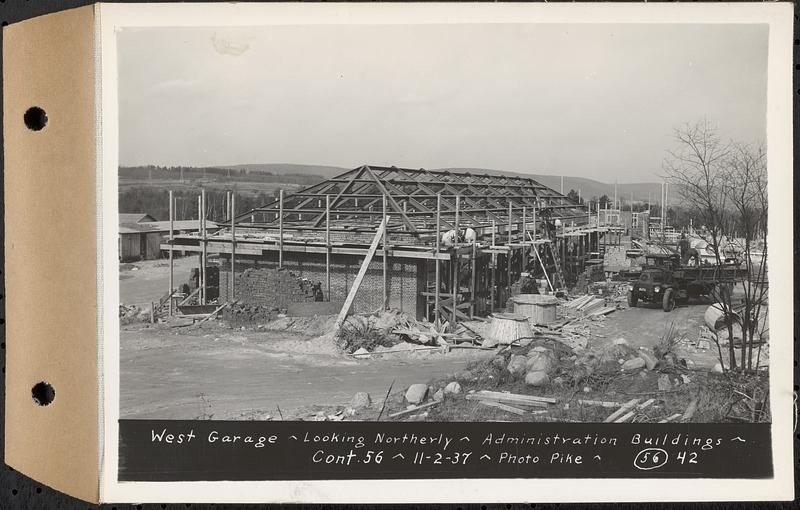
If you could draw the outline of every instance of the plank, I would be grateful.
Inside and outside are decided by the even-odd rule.
[[[511,398],[521,400],[531,400],[535,401],[548,403],[553,404],[557,403],[557,399],[548,397],[542,397],[533,395],[517,394],[501,392],[497,392],[486,390],[481,390],[475,394],[481,395],[492,396],[506,398]]]
[[[614,421],[614,423],[625,423],[635,415],[636,411],[630,411]]]
[[[389,415],[388,414],[389,418],[393,418],[401,416],[408,414],[427,408],[437,405],[441,402],[439,401],[435,401],[431,402],[408,409],[401,411]]]
[[[604,423],[611,423],[625,413],[629,411],[629,409],[633,407],[639,403],[642,399],[633,399],[623,404],[622,407],[607,417],[604,421]]]
[[[222,310],[231,304],[235,303],[238,301],[234,301],[232,302],[227,302],[217,308],[211,313],[206,317],[197,322],[196,325],[199,325],[205,322],[211,318],[215,316]]]
[[[524,415],[528,412],[522,409],[497,402],[485,400],[478,400],[479,404],[496,408],[519,415]]]
[[[669,417],[659,421],[658,423],[668,423],[673,421],[681,417],[682,415],[681,413],[678,413],[674,414]]]
[[[377,249],[378,245],[382,238],[390,217],[385,216],[378,228],[367,253],[357,275],[338,316],[335,325],[335,331],[338,332],[347,316],[370,263]]]
[[[474,394],[469,394],[465,396],[466,400],[479,401],[488,401],[514,404],[520,406],[529,406],[542,408],[546,408],[550,405],[545,402],[517,400],[500,398],[489,396]]]
[[[617,408],[622,407],[623,403],[609,401],[587,400],[583,400],[579,399],[577,403],[584,405],[605,407],[608,408]]]

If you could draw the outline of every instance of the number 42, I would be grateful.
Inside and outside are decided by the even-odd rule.
[[[697,464],[697,456],[698,456],[696,452],[686,452],[684,451],[677,454],[677,460],[679,460],[681,464],[689,463],[692,464]]]

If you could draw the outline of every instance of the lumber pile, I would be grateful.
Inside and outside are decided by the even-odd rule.
[[[471,392],[465,396],[467,400],[477,401],[479,404],[503,410],[521,416],[543,414],[547,412],[547,408],[552,404],[556,404],[557,400],[553,398],[530,395],[482,390],[475,392]]]
[[[596,297],[588,294],[566,302],[562,304],[562,308],[574,313],[577,317],[592,317],[602,315],[606,315],[613,312],[617,309],[616,306],[607,306],[605,299]]]

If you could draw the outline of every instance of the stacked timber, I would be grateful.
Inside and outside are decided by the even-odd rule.
[[[466,399],[476,401],[482,405],[497,408],[517,415],[536,414],[546,413],[549,406],[557,402],[555,398],[542,397],[531,395],[519,394],[483,390],[466,395]]]
[[[571,310],[577,312],[579,316],[590,317],[600,315],[606,315],[616,310],[616,306],[607,306],[605,299],[595,297],[591,295],[585,295],[567,302],[562,305],[565,309]]]

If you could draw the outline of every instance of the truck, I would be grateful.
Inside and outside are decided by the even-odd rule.
[[[647,254],[645,258],[646,262],[639,274],[630,273],[627,297],[629,307],[637,307],[639,302],[655,303],[660,304],[664,312],[671,312],[679,302],[686,303],[690,299],[711,295],[716,290],[729,296],[742,271],[736,262],[714,265],[682,266],[679,254]]]

